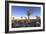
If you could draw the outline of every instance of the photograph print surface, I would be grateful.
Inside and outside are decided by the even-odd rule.
[[[12,14],[11,18],[12,22],[12,28],[23,27],[40,27],[41,25],[41,17],[40,19],[41,13],[41,7],[33,7],[29,6],[31,7],[27,6],[12,6],[11,10],[12,10],[11,14]]]

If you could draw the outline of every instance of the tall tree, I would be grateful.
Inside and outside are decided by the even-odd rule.
[[[26,13],[28,17],[28,20],[31,14],[32,14],[32,10],[30,9],[26,11]]]

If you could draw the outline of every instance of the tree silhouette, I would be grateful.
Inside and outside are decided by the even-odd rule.
[[[21,15],[21,20],[23,18]]]
[[[32,10],[30,9],[26,11],[26,13],[28,17],[28,20],[31,14],[32,14]]]

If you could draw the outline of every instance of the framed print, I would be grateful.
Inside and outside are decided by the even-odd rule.
[[[44,31],[45,29],[45,3],[32,2],[26,2],[14,1],[5,1],[5,32],[8,33],[9,31],[9,33],[13,32],[11,33],[22,32],[31,32]]]

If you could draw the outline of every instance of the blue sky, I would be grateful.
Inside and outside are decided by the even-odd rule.
[[[25,6],[12,6],[11,10],[12,10],[11,14],[12,12],[12,16],[21,17],[22,16],[23,17],[27,16],[26,13],[27,10],[30,9],[32,10],[32,15],[35,16],[40,16],[41,8],[39,7],[33,7],[29,6],[31,7]]]

